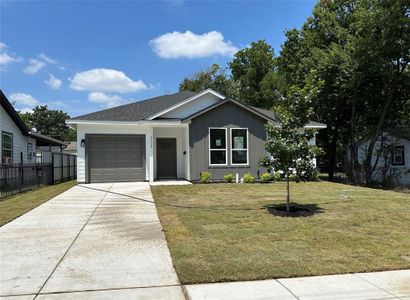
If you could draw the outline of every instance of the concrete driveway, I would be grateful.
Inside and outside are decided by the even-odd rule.
[[[58,299],[62,298],[85,299],[117,298],[160,299],[184,299],[184,294],[175,273],[150,190],[148,183],[115,183],[113,184],[93,184],[76,186],[26,214],[0,228],[0,296],[15,299]]]

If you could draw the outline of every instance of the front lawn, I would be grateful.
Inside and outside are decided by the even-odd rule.
[[[410,268],[410,194],[364,188],[326,182],[291,183],[291,196],[294,202],[309,208],[313,214],[309,216],[299,217],[284,217],[272,215],[266,207],[275,204],[284,203],[285,183],[268,184],[218,184],[178,186],[157,186],[151,188],[154,196],[176,270],[182,283],[190,283],[263,279],[272,278]]]
[[[0,199],[0,226],[1,226],[9,222],[23,214],[27,212],[67,190],[76,185],[76,180],[53,185],[42,187],[36,190],[30,191],[20,194],[2,199]]]

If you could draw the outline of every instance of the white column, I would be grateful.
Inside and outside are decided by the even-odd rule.
[[[154,180],[154,163],[153,142],[153,126],[148,126],[146,136],[146,169],[147,173],[146,178],[149,182],[153,182]]]
[[[184,134],[185,144],[186,157],[185,159],[186,177],[187,180],[190,180],[190,154],[189,137],[189,125],[185,127],[184,130],[185,136]]]

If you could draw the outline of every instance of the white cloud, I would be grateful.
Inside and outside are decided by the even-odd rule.
[[[40,53],[38,57],[45,62],[49,64],[56,64],[57,62],[57,60],[52,59],[43,53]]]
[[[9,100],[10,98],[11,102],[15,102],[15,106],[20,107],[32,107],[40,104],[40,102],[32,96],[28,94],[22,93],[13,93],[9,95]]]
[[[57,101],[52,101],[48,103],[51,105],[57,107],[61,107],[65,108],[70,107],[64,102],[59,100]]]
[[[188,58],[195,58],[206,57],[216,55],[229,56],[238,51],[238,48],[233,45],[230,41],[225,41],[223,36],[220,32],[212,31],[200,35],[190,32],[192,31],[181,32],[175,31],[173,32],[164,34],[150,41],[151,46],[158,56],[165,58],[179,58],[183,57]]]
[[[92,102],[101,104],[105,107],[111,107],[120,105],[123,101],[122,97],[118,95],[108,95],[104,93],[100,92],[93,92],[88,95],[88,100]]]
[[[35,74],[47,65],[46,64],[44,61],[36,59],[29,59],[29,65],[24,68],[23,71],[25,73],[31,75]]]
[[[54,75],[50,73],[49,76],[49,78],[44,81],[50,89],[52,89],[56,90],[60,89],[61,85],[62,85],[62,81],[54,76]]]
[[[7,52],[7,50],[8,46],[4,43],[0,42],[0,66],[5,66],[11,63],[18,62],[22,61],[22,58],[17,56],[17,55],[10,53]]]
[[[43,53],[40,53],[37,58],[33,58],[29,59],[29,64],[23,70],[24,73],[31,75],[35,74],[45,67],[46,65],[51,64],[56,64],[57,62],[56,60],[52,59]]]
[[[111,69],[97,68],[78,73],[70,80],[71,82],[70,87],[75,90],[81,91],[100,92],[108,92],[125,93],[134,92],[148,88],[145,83],[140,80],[133,80],[126,76],[123,72]]]

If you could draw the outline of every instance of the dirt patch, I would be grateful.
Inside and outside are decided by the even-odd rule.
[[[275,216],[288,217],[308,217],[323,212],[323,209],[318,206],[315,204],[302,204],[292,203],[288,212],[285,204],[274,204],[265,206],[269,213]]]

